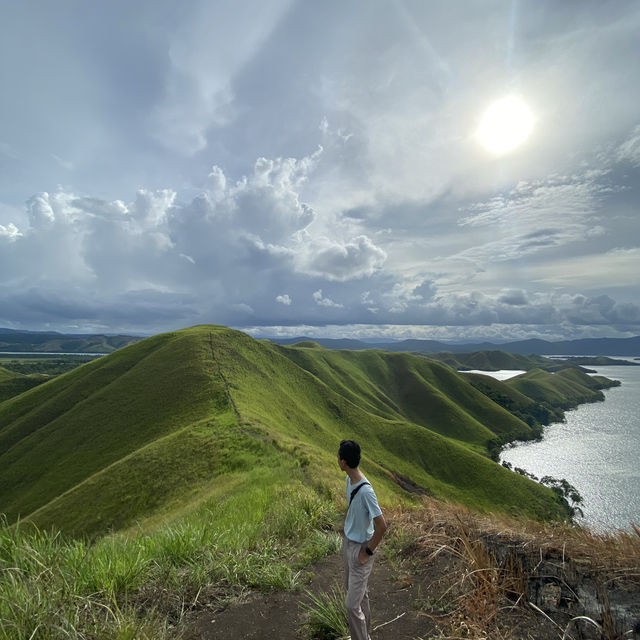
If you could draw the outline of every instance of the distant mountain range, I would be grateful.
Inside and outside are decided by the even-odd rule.
[[[88,334],[64,334],[53,332],[22,331],[0,328],[0,353],[15,351],[19,352],[90,353],[110,353],[117,349],[140,339],[139,337],[120,335]]]
[[[314,342],[327,348],[356,350],[376,348],[391,351],[405,351],[421,353],[438,353],[442,352],[459,353],[467,353],[477,351],[499,350],[509,353],[525,355],[595,355],[618,356],[640,356],[640,336],[629,338],[609,338],[583,339],[553,342],[539,339],[533,339],[497,344],[491,342],[455,344],[431,340],[407,340],[383,343],[378,342],[374,344],[352,339],[332,339],[303,337],[286,339],[270,338],[273,342],[288,345],[304,342]]]
[[[468,353],[478,351],[493,351],[498,350],[513,354],[528,355],[569,355],[640,356],[640,336],[629,338],[609,338],[583,339],[553,342],[537,339],[533,339],[503,343],[482,342],[478,343],[449,343],[433,340],[373,341],[369,342],[353,339],[339,339],[300,337],[290,338],[269,338],[273,342],[284,345],[298,344],[302,342],[315,343],[330,349],[364,350],[372,348],[395,352],[438,353]],[[141,339],[139,336],[95,334],[64,334],[56,332],[24,331],[0,328],[0,351],[67,352],[110,353],[116,349]]]

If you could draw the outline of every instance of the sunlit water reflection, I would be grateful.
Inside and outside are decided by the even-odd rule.
[[[628,528],[631,522],[640,524],[640,367],[596,367],[597,374],[622,381],[622,386],[604,391],[606,401],[581,405],[576,409],[566,412],[566,422],[546,426],[541,442],[519,443],[503,452],[501,458],[540,477],[547,475],[566,479],[577,488],[583,498],[584,523],[595,529]]]

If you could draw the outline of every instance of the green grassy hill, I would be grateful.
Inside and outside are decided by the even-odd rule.
[[[0,366],[0,403],[12,397],[20,394],[42,383],[46,378],[46,376],[36,375],[23,375],[9,370]]]
[[[437,359],[441,358],[445,359],[458,369],[475,369],[487,371],[494,371],[503,369],[522,370],[527,370],[535,366],[544,368],[548,365],[554,364],[552,360],[539,356],[528,356],[508,353],[503,351],[495,350],[485,350],[468,353],[458,354],[446,353],[432,354]]]
[[[603,383],[576,368],[569,368],[553,373],[537,369],[531,370],[524,374],[514,377],[507,381],[507,385],[540,403],[563,409],[572,408],[582,403],[599,401],[605,399],[600,389],[605,388]]]
[[[553,492],[489,460],[488,448],[498,435],[506,439],[526,437],[531,427],[472,385],[467,378],[443,364],[416,355],[378,351],[333,351],[311,344],[283,347],[224,327],[207,325],[154,336],[137,342],[0,403],[0,509],[12,521],[20,517],[47,527],[52,525],[70,533],[96,535],[146,519],[186,512],[213,495],[226,495],[249,482],[279,482],[302,473],[307,485],[323,493],[344,490],[335,459],[340,439],[357,438],[364,448],[363,469],[375,484],[382,502],[412,500],[403,486],[486,510],[508,511],[549,519],[564,514]],[[575,400],[579,387],[593,395],[570,374],[563,378],[563,388]],[[528,381],[538,393],[550,386],[534,372]],[[548,392],[558,393],[557,383]]]
[[[1,383],[15,376],[15,373],[8,370],[3,367],[0,367],[0,383]]]
[[[554,407],[547,403],[541,403],[522,393],[516,389],[513,382],[508,381],[501,381],[487,375],[476,373],[468,373],[464,376],[474,387],[486,395],[494,402],[505,408],[511,413],[525,422],[531,427],[540,427],[563,419],[562,409]],[[540,433],[540,429],[533,429],[532,436],[537,437]],[[544,397],[541,389],[536,395],[540,397]]]
[[[576,364],[565,360],[548,358],[540,355],[521,355],[498,350],[483,350],[466,353],[439,352],[427,355],[429,358],[441,361],[458,370],[469,370],[473,369],[485,371],[512,370],[522,370],[527,371],[534,368],[550,371],[556,371]]]

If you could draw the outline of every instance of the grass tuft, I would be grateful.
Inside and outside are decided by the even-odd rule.
[[[345,600],[346,596],[344,589],[335,583],[329,590],[316,595],[307,590],[305,592],[310,602],[302,602],[300,606],[304,611],[306,618],[301,628],[311,640],[334,640],[348,636],[348,625]]]

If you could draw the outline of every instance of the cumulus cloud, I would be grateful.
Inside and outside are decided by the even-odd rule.
[[[95,322],[94,305],[83,305],[72,294],[80,286],[105,293],[101,312],[121,322],[125,316],[115,307],[110,315],[106,308],[140,292],[141,317],[146,317],[144,300],[155,291],[155,304],[164,309],[158,300],[190,300],[186,309],[176,309],[176,323],[187,317],[217,319],[226,323],[243,322],[259,313],[277,316],[276,307],[291,306],[294,298],[313,281],[333,281],[344,284],[372,276],[385,256],[367,236],[343,237],[343,228],[336,228],[334,237],[316,236],[312,228],[317,213],[299,195],[322,154],[322,149],[302,158],[258,158],[250,173],[232,181],[220,167],[213,166],[205,189],[188,203],[180,203],[175,190],[139,190],[132,201],[103,199],[78,195],[65,190],[34,195],[26,205],[29,224],[21,230],[13,223],[0,227],[0,239],[6,246],[0,257],[4,280],[32,292],[35,298],[51,301],[52,314],[61,313],[65,318],[74,310],[88,322]],[[345,307],[315,289],[314,309],[341,309]],[[8,290],[4,290],[4,305],[25,306]],[[158,322],[166,320],[165,312],[158,314]],[[69,298],[68,308],[61,302]]]
[[[344,305],[335,302],[328,297],[324,297],[321,288],[313,293],[313,298],[315,302],[318,306],[324,307],[343,308]]]
[[[522,306],[528,304],[528,300],[526,292],[523,290],[518,290],[510,289],[506,290],[499,296],[498,301],[505,304],[517,306]]]
[[[8,226],[0,225],[0,237],[3,237],[9,240],[15,240],[23,235],[15,224],[9,222]]]
[[[422,325],[442,337],[439,327],[470,337],[480,325],[484,334],[516,337],[520,327],[537,325],[539,335],[637,328],[637,217],[640,134],[637,110],[640,94],[635,57],[640,10],[631,3],[590,4],[584,12],[548,0],[518,4],[517,12],[502,3],[295,3],[288,0],[236,2],[195,0],[178,9],[162,1],[150,12],[144,2],[127,4],[129,30],[117,30],[123,17],[108,4],[86,15],[61,6],[32,15],[17,2],[0,27],[6,92],[26,99],[0,103],[1,121],[11,123],[0,146],[0,296],[0,321],[44,323],[47,310],[64,325],[161,328],[211,320],[237,326],[294,322],[302,326],[341,321],[355,328],[375,322],[404,335]],[[487,155],[472,135],[484,107],[514,89],[521,93],[536,115],[536,127],[527,143],[502,160]],[[95,33],[95,23],[115,37],[98,50],[76,33]],[[24,38],[24,24],[38,35],[23,62],[10,56]],[[54,77],[42,70],[53,66],[65,71]]]
[[[296,260],[297,268],[302,272],[321,277],[333,281],[344,281],[373,275],[383,264],[387,256],[386,252],[374,244],[367,236],[362,235],[345,242],[335,241],[325,237],[321,237],[316,239],[306,238],[300,242],[299,250],[296,254]]]

